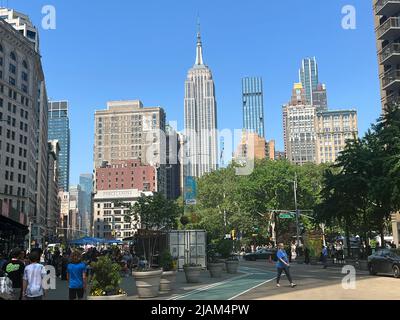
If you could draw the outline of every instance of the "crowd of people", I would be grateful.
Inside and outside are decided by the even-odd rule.
[[[0,277],[8,276],[12,283],[12,295],[9,299],[16,300],[42,300],[46,294],[46,290],[42,287],[43,279],[48,273],[45,266],[50,266],[54,267],[56,277],[63,281],[67,281],[69,290],[69,300],[83,299],[84,293],[86,289],[87,281],[91,271],[91,263],[96,261],[101,256],[108,255],[113,261],[121,266],[121,272],[123,276],[128,276],[132,274],[132,269],[139,265],[143,261],[136,255],[133,247],[122,249],[116,247],[108,248],[104,247],[98,248],[94,247],[78,248],[73,249],[70,247],[64,250],[56,247],[43,250],[39,248],[32,249],[29,253],[19,248],[13,249],[8,255],[0,252]]]

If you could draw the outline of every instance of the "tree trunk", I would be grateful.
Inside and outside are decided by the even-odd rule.
[[[381,245],[382,249],[385,245],[384,234],[384,220],[383,218],[380,226],[381,243]]]
[[[350,234],[349,225],[347,219],[346,222],[346,232],[345,230],[346,234],[346,239],[347,249],[347,253],[348,257],[351,257],[351,251]]]

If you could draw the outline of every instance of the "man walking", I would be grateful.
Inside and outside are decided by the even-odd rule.
[[[327,269],[328,251],[328,250],[326,246],[323,246],[322,253],[322,258],[323,268],[326,269]]]
[[[23,296],[28,300],[42,300],[45,294],[43,286],[43,279],[47,273],[44,266],[39,263],[40,259],[39,251],[34,251],[29,255],[29,259],[31,264],[26,267],[24,272],[23,281]]]
[[[277,267],[278,274],[277,279],[277,287],[280,287],[280,279],[283,271],[286,275],[289,281],[292,288],[296,287],[296,284],[293,283],[290,273],[289,268],[290,266],[288,256],[285,250],[283,242],[278,245],[277,260],[278,258]]]

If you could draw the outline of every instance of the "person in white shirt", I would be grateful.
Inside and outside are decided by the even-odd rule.
[[[43,287],[43,279],[47,273],[44,266],[39,263],[40,257],[37,252],[32,252],[29,256],[30,264],[26,267],[24,271],[23,282],[23,299],[32,300],[42,300],[45,295],[45,291]]]

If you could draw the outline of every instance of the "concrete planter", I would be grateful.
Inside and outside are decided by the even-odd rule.
[[[313,265],[317,265],[319,260],[320,259],[318,259],[315,257],[310,257],[310,264]]]
[[[89,296],[88,295],[87,300],[96,301],[107,301],[122,300],[126,300],[127,298],[127,294],[123,294],[123,295],[104,296]]]
[[[236,274],[238,270],[239,265],[239,261],[227,261],[225,262],[227,271],[229,274]]]
[[[160,284],[160,292],[169,292],[173,290],[175,285],[177,273],[176,271],[164,271],[162,274],[162,276]]]
[[[153,270],[155,271],[137,272],[132,272],[135,279],[139,298],[154,298],[159,295],[161,279],[163,271],[161,270]]]
[[[193,267],[185,266],[184,269],[185,274],[187,282],[188,283],[199,283],[200,281],[200,277],[202,268],[201,266]]]
[[[212,278],[219,278],[222,276],[222,272],[225,265],[224,263],[209,263],[208,265],[208,269]]]

